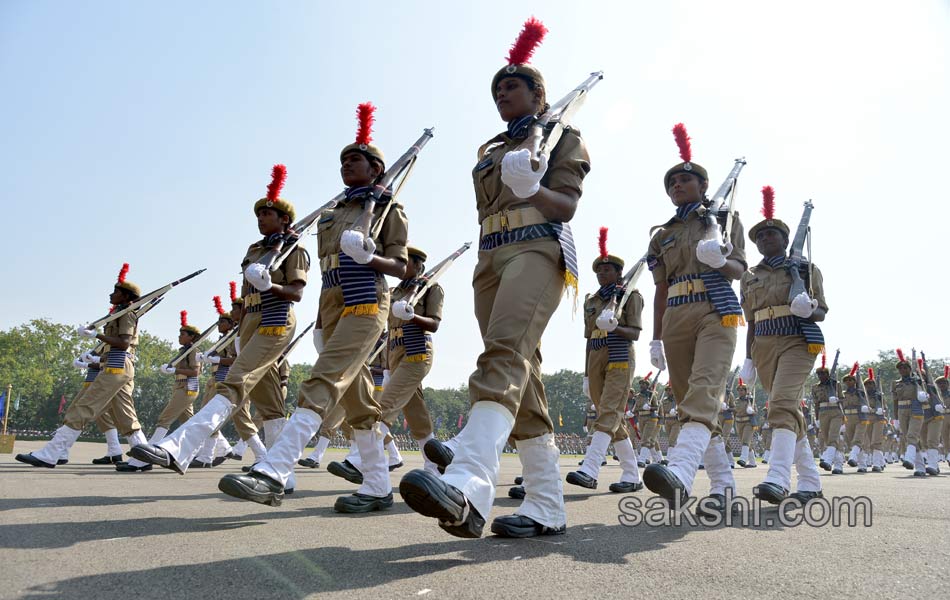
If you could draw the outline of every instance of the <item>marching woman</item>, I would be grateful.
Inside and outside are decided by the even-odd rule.
[[[821,483],[807,435],[805,420],[801,405],[801,392],[817,357],[824,349],[824,339],[816,322],[824,320],[828,307],[825,301],[821,273],[816,266],[805,264],[800,268],[806,290],[788,302],[793,280],[786,265],[786,253],[789,243],[789,226],[774,217],[774,191],[769,185],[763,188],[763,220],[750,229],[749,236],[764,259],[742,276],[741,288],[742,305],[748,325],[745,360],[741,374],[746,381],[753,381],[756,371],[768,395],[767,422],[772,432],[770,445],[762,449],[768,452],[769,468],[764,481],[753,489],[756,497],[778,505],[788,496],[791,485],[791,466],[795,465],[798,477],[797,492],[792,495],[804,504],[812,498],[821,496]]]
[[[509,52],[508,65],[496,72],[491,83],[492,99],[507,129],[480,147],[473,175],[478,215],[481,225],[478,261],[473,277],[474,303],[484,347],[469,382],[472,407],[465,427],[455,439],[454,458],[442,478],[421,468],[410,472],[400,482],[400,493],[413,511],[438,519],[441,527],[453,536],[479,538],[494,500],[500,455],[510,434],[515,441],[522,464],[526,499],[514,515],[496,519],[491,528],[497,535],[524,537],[565,532],[566,518],[556,445],[543,387],[531,372],[540,372],[540,339],[567,286],[576,289],[577,273],[576,254],[567,222],[573,218],[590,164],[585,146],[577,130],[566,130],[548,159],[539,156],[539,170],[532,169],[529,134],[536,119],[547,109],[545,84],[541,73],[527,62],[547,29],[532,17]]]
[[[746,269],[742,224],[736,215],[725,247],[706,228],[720,228],[719,221],[708,226],[703,216],[710,208],[706,193],[709,183],[706,169],[691,161],[690,140],[683,125],[678,123],[673,130],[683,161],[669,169],[664,178],[665,191],[676,208],[675,216],[655,230],[648,249],[648,267],[652,272],[656,288],[654,299],[654,336],[650,343],[651,361],[657,369],[669,366],[670,382],[677,400],[677,416],[682,425],[676,444],[668,455],[668,465],[652,464],[645,469],[643,479],[647,488],[665,498],[672,507],[691,493],[695,476],[700,464],[704,465],[711,482],[710,497],[699,504],[698,513],[722,512],[725,493],[736,488],[719,425],[719,413],[737,337],[737,328],[741,321],[741,308],[729,281],[739,278]]]
[[[373,396],[374,384],[366,358],[379,339],[388,318],[390,294],[384,275],[402,279],[406,274],[408,223],[401,206],[387,194],[374,203],[373,221],[384,218],[380,231],[375,237],[356,228],[375,186],[385,172],[385,160],[380,149],[371,143],[371,128],[375,106],[366,102],[358,108],[359,126],[356,141],[345,146],[340,152],[341,176],[346,187],[344,200],[320,216],[316,226],[322,282],[319,304],[319,321],[323,328],[315,330],[315,346],[321,349],[308,379],[301,384],[298,396],[298,407],[268,451],[265,459],[252,467],[249,473],[224,476],[218,488],[230,496],[274,506],[280,505],[285,492],[292,487],[293,470],[309,442],[338,403],[342,403],[360,453],[362,484],[355,494],[338,498],[334,507],[338,512],[359,513],[388,509],[394,504],[383,438],[378,424],[381,417],[380,405]]]

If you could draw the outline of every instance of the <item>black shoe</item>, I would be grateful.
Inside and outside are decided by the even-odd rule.
[[[28,464],[35,467],[55,468],[56,464],[47,463],[33,456],[31,452],[27,454],[17,454],[15,458],[17,461]]]
[[[526,493],[524,487],[519,485],[509,488],[508,493],[509,498],[521,500],[525,499]]]
[[[644,486],[642,482],[618,482],[609,485],[609,491],[615,493],[634,493],[642,490]]]
[[[832,469],[832,464],[831,464],[824,460],[820,460],[819,465],[820,468],[826,471],[831,471]]]
[[[705,468],[704,464],[700,464],[698,467],[698,470],[705,470]]]
[[[276,507],[281,505],[285,490],[281,484],[268,476],[261,473],[254,472],[246,475],[230,474],[223,477],[219,482],[218,486],[219,490],[230,496]]]
[[[397,463],[392,465],[388,465],[388,470],[391,472],[401,467],[405,464],[401,461]]]
[[[620,459],[619,458],[615,453],[614,455],[612,455],[613,460],[619,462]],[[494,526],[494,521],[493,524]]]
[[[94,459],[90,462],[95,465],[107,465],[114,464],[122,462],[122,455],[121,454],[117,455],[113,455],[111,456],[107,455],[100,458]]]
[[[257,463],[256,462],[249,466],[242,466],[240,470],[244,473],[249,473],[251,470]]]
[[[925,471],[927,475],[933,476],[937,476],[940,473],[938,468],[928,466]]]
[[[189,465],[189,468],[211,468],[212,464],[201,461],[197,459],[193,459]]]
[[[699,500],[695,510],[695,514],[698,518],[711,520],[724,518],[726,514],[726,497],[722,494],[711,494]],[[739,506],[734,502],[730,508],[733,514],[738,514],[739,510]]]
[[[128,454],[132,457],[144,462],[159,466],[168,469],[176,471],[180,474],[184,474],[169,453],[158,445],[144,444],[133,447]]]
[[[833,468],[831,472],[832,475],[839,475],[843,474],[843,470],[839,468]]]
[[[817,498],[823,498],[823,495],[821,491],[796,491],[798,492],[791,493],[788,497],[796,500],[803,505],[807,504],[811,500]]]
[[[780,504],[784,499],[788,497],[789,491],[775,483],[768,482],[764,482],[752,488],[754,496],[771,504]]]
[[[319,467],[320,463],[308,457],[297,461],[298,465],[314,469]]]
[[[601,467],[602,467],[607,465],[607,461],[605,459],[603,462],[602,460]]]
[[[546,535],[560,535],[566,533],[566,525],[555,528],[549,527],[541,524],[528,517],[520,515],[508,515],[510,516],[499,517],[494,519],[491,525],[491,532],[501,537],[518,538],[525,538]]]
[[[739,461],[736,461],[739,466],[744,468],[747,464],[747,462],[741,459],[737,460]]]
[[[862,474],[867,474],[867,472],[868,472],[866,468],[858,468],[856,472]]]
[[[125,462],[120,462],[115,465],[115,470],[118,472],[124,472],[128,473],[135,472],[147,472],[153,470],[153,464],[148,464],[140,467],[131,465]]]
[[[871,470],[872,472],[877,473],[883,472],[883,468],[879,466],[873,466]]]
[[[643,475],[644,483],[649,490],[667,500],[671,508],[675,505],[676,497],[680,498],[681,505],[686,503],[688,495],[684,485],[672,471],[666,466],[654,464],[646,468]]]
[[[519,476],[514,479],[514,484],[519,486],[523,484],[523,477],[521,476]]]
[[[914,477],[926,477],[926,472],[922,471],[915,471],[913,474]]]
[[[67,459],[58,459],[56,463],[57,466],[68,464],[69,460]]]
[[[481,537],[485,522],[484,518],[471,506],[460,490],[446,483],[433,474],[422,469],[415,469],[406,474],[400,482],[399,490],[407,505],[416,512],[428,517],[437,518],[442,529],[454,536],[465,538],[477,538]]]
[[[445,468],[454,460],[454,452],[440,441],[434,438],[427,441],[423,448],[424,456],[437,465],[440,473],[444,473]]]
[[[757,463],[753,462],[750,462],[747,466],[746,468],[757,468]]]
[[[582,466],[584,461],[582,460],[578,462],[578,466]]]
[[[646,463],[642,461],[638,461],[637,464],[638,468],[642,469],[646,467]],[[583,462],[582,462],[578,464],[583,464]]]
[[[664,465],[664,466],[668,465],[668,460],[666,459],[662,459],[659,464]]]
[[[219,457],[213,458],[211,465],[213,467],[219,466],[219,465],[224,463],[227,459],[227,456],[221,456]]]
[[[226,457],[226,458],[234,460],[239,461],[239,462],[243,460],[243,455],[239,455],[235,453],[231,452],[230,451]]]
[[[569,472],[566,477],[566,482],[570,484],[575,485],[589,489],[597,489],[597,480],[582,471],[575,471],[573,472]]]
[[[858,463],[857,462],[855,459],[850,459],[849,457],[849,459],[847,462],[848,466],[852,467],[856,467]]]
[[[339,497],[334,504],[334,510],[341,513],[363,513],[382,510],[388,510],[394,506],[393,494],[391,493],[384,497],[378,497],[357,493],[351,495]]]
[[[342,462],[332,461],[327,467],[327,471],[332,474],[345,479],[350,482],[359,485],[363,484],[363,476],[361,472],[346,459]]]
[[[908,460],[904,459],[902,462],[902,464],[905,469],[912,470],[914,469],[914,463]]]

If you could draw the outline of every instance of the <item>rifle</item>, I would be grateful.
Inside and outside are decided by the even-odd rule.
[[[804,203],[804,212],[791,245],[789,255],[785,265],[792,280],[788,298],[789,304],[798,295],[805,292],[805,286],[800,274],[800,267],[804,260],[803,252],[806,241],[810,236],[810,216],[813,209],[813,203],[809,200]],[[809,251],[809,281],[811,284],[811,257]]]
[[[829,371],[829,379],[828,383],[829,391],[829,396],[833,396],[837,397],[837,367],[840,356],[840,349],[836,349],[836,353],[830,370]],[[840,405],[840,401],[837,403],[842,415],[843,415],[843,410]]]
[[[280,237],[273,247],[257,261],[272,272],[279,268],[285,259],[317,223],[320,216],[325,212],[336,207],[346,197],[345,192],[341,192],[321,206],[292,225],[288,231]]]
[[[217,327],[217,321],[204,331],[203,331],[199,337],[187,348],[181,350],[167,365],[170,367],[174,367],[198,349],[199,344],[210,336]]]
[[[378,233],[398,193],[414,165],[421,150],[433,136],[434,128],[427,128],[414,144],[385,172],[369,194],[364,203],[363,213],[356,220],[352,229],[361,232],[364,236],[375,237]],[[373,214],[376,204],[383,195],[394,188],[395,182],[401,177],[400,185],[396,186],[391,200],[387,205],[380,217],[374,224]]]
[[[934,381],[930,373],[928,365],[927,365],[925,353],[921,350],[921,363],[925,377],[925,383],[928,390],[933,389],[935,397],[937,398],[938,403],[945,406],[943,394],[941,393],[939,388]]]
[[[285,362],[304,336],[316,325],[316,321],[313,321],[298,335],[290,343],[277,360],[276,364],[279,367]]]
[[[734,387],[737,380],[737,376],[741,368],[737,366],[735,367],[727,381],[726,391],[727,395],[733,393]]]
[[[726,179],[721,185],[711,200],[708,207],[701,206],[697,211],[700,217],[704,219],[706,227],[706,239],[715,239],[719,241],[720,246],[724,246],[731,234],[731,229],[735,211],[734,206],[736,183],[742,169],[747,163],[743,157],[736,159],[733,167]],[[723,230],[718,227],[717,223],[719,218],[724,218]],[[725,203],[728,195],[728,204]]]
[[[659,377],[663,370],[664,369],[659,369],[654,377],[650,383],[650,387],[649,387],[651,394],[650,400],[651,406],[656,397],[657,389],[657,385]]]
[[[236,325],[211,346],[204,354],[208,356],[215,354],[233,340],[239,332],[239,325]]]
[[[539,166],[540,156],[549,157],[576,112],[583,104],[590,91],[603,77],[603,71],[599,71],[590,74],[588,78],[573,90],[543,113],[534,124],[530,136],[532,169],[537,170]]]
[[[140,318],[149,312],[153,308],[159,304],[164,299],[161,297],[153,299],[141,307],[134,311],[137,318]],[[100,356],[108,344],[100,341],[94,349],[89,353]]]
[[[646,265],[647,256],[644,255],[633,265],[621,279],[617,286],[616,293],[611,299],[610,303],[603,309],[613,311],[615,315],[623,310],[632,292],[636,289],[636,285]]]
[[[203,268],[146,294],[122,309],[105,316],[88,324],[85,328],[92,329],[98,328],[123,316],[127,313],[140,307],[156,299],[161,297],[173,288],[207,270]]]
[[[409,306],[413,306],[416,302],[418,298],[423,296],[431,286],[435,284],[442,275],[451,267],[455,260],[471,247],[471,242],[466,242],[458,249],[431,269],[421,277],[414,279],[409,293],[404,299]]]
[[[925,381],[923,377],[922,368],[922,361],[918,361],[916,349],[912,347],[912,358],[911,367],[915,375],[916,376],[912,378],[914,381],[917,394],[920,392],[922,386],[925,391],[927,390]],[[918,403],[923,404],[918,401]]]

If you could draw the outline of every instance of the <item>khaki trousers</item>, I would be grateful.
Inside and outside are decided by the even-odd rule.
[[[718,419],[721,399],[724,395],[726,381],[736,346],[737,328],[723,326],[719,315],[709,302],[696,302],[666,308],[662,321],[664,345],[671,383],[677,401],[678,417],[681,423],[698,422],[710,429],[713,436],[721,434]]]
[[[659,426],[659,419],[651,417],[639,417],[639,426],[641,429],[641,437],[640,444],[641,448],[647,448],[656,449]]]
[[[286,414],[285,405],[286,389],[281,385],[279,372],[276,361],[267,370],[259,382],[250,390],[249,395],[251,402],[256,410],[256,415],[263,421],[285,418]]]
[[[772,428],[787,429],[795,433],[797,439],[802,439],[806,432],[804,417],[801,408],[801,401],[804,384],[815,363],[815,356],[807,351],[808,345],[801,336],[755,336],[752,348],[752,359],[764,388],[769,395],[769,405],[767,419]]]
[[[96,425],[100,432],[105,433],[107,430],[116,428],[115,424],[115,420],[112,414],[111,402],[109,407],[101,413],[95,418]],[[70,402],[70,406],[81,399],[92,382],[83,382],[80,389]]]
[[[908,443],[907,437],[909,432],[912,419],[912,411],[910,407],[898,407],[897,414],[900,427],[900,455],[903,455]],[[919,427],[916,432],[919,434]],[[914,442],[916,446],[916,438]]]
[[[176,420],[180,423],[184,423],[194,415],[194,411],[193,404],[197,396],[197,392],[188,393],[186,382],[183,380],[175,383],[172,397],[161,412],[157,422],[157,427],[168,429]]]
[[[672,423],[668,423],[667,426],[668,448],[675,446],[680,430],[681,426],[678,421],[672,421]]]
[[[869,421],[864,420],[858,415],[847,415],[845,421],[846,428],[844,438],[849,449],[854,446],[864,447],[864,442]]]
[[[905,430],[903,420],[901,423],[902,431],[906,431],[901,449],[903,453],[908,445],[914,445],[917,449],[921,449],[921,433],[923,429],[923,422],[924,420],[922,415],[910,415],[909,421]]]
[[[941,433],[940,434],[941,444],[943,445],[943,449],[944,453],[950,452],[950,418],[946,418],[946,415],[944,415],[940,429]]]
[[[427,353],[424,361],[410,362],[405,359],[405,346],[396,346],[390,350],[388,365],[390,372],[390,379],[382,393],[380,404],[383,422],[391,429],[400,412],[404,414],[414,439],[423,439],[433,432],[433,426],[423,395],[422,382],[431,369],[434,357],[431,344],[427,344]]]
[[[924,441],[924,446],[928,449],[932,449],[937,450],[940,442],[940,430],[945,416],[940,415],[925,420],[922,427],[921,439]]]
[[[884,428],[885,424],[883,420],[876,419],[869,422],[867,429],[867,438],[868,442],[866,446],[864,447],[866,451],[872,452],[876,450],[880,450],[883,451],[884,443]]]
[[[120,373],[109,373],[104,369],[88,387],[80,391],[65,413],[64,424],[72,429],[83,430],[85,426],[105,412],[110,410],[115,422],[115,427],[121,435],[127,436],[141,429],[132,398],[132,393],[134,386],[134,365],[131,358],[126,356],[124,370]]]
[[[314,410],[324,419],[339,404],[343,404],[346,422],[355,430],[370,430],[381,418],[380,406],[374,395],[374,385],[371,372],[365,361],[378,340],[385,326],[389,309],[389,292],[385,281],[380,278],[376,285],[378,304],[377,314],[349,315],[343,318],[344,302],[341,286],[322,289],[320,299],[320,311],[325,347],[311,370],[310,377],[301,384],[297,406]]]
[[[822,447],[834,446],[838,450],[843,452],[844,450],[838,442],[839,438],[839,432],[843,419],[840,409],[836,408],[832,409],[824,409],[819,412],[819,442]]]
[[[607,347],[589,352],[587,370],[592,401],[597,407],[598,414],[593,426],[594,430],[610,434],[614,443],[629,438],[626,428],[623,424],[628,395],[632,382],[633,364],[632,360],[627,367],[610,369],[608,364],[609,352]]]
[[[469,384],[471,402],[492,401],[502,404],[516,417],[512,435],[515,440],[528,439],[554,431],[548,414],[547,403],[540,377],[540,357],[539,346],[541,337],[565,290],[564,270],[560,246],[556,240],[545,239],[511,244],[491,250],[480,251],[473,278],[474,306],[484,346]]]
[[[736,423],[737,436],[741,445],[751,447],[753,436],[754,428],[750,421],[740,422],[742,421]]]

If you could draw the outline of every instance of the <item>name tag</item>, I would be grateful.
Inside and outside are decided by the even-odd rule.
[[[676,240],[675,235],[674,237],[670,237],[666,239],[661,241],[661,246],[666,246],[673,243]]]
[[[493,158],[489,157],[478,163],[475,168],[475,172],[481,171],[493,165]]]

